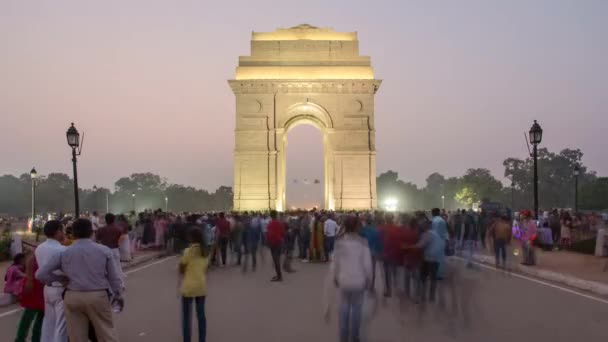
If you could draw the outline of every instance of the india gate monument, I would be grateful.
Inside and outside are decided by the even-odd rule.
[[[376,185],[376,163],[374,113],[374,96],[382,81],[375,79],[369,56],[359,56],[359,44],[356,32],[337,32],[333,30],[305,25],[300,25],[289,29],[279,29],[273,32],[253,32],[251,42],[251,56],[239,56],[235,79],[228,82],[236,97],[236,115],[234,165],[234,211],[275,209],[281,211],[286,209],[286,142],[288,132],[297,125],[309,124],[319,129],[323,136],[324,156],[324,208],[332,210],[377,208]]]

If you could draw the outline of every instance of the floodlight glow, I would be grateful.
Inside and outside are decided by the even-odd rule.
[[[398,202],[396,198],[387,198],[384,202],[385,209],[388,211],[396,211]]]

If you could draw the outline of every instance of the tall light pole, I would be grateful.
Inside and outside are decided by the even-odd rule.
[[[131,194],[132,198],[132,208],[133,212],[136,212],[136,194],[134,193]]]
[[[580,169],[578,165],[575,165],[574,170],[575,189],[574,196],[574,209],[575,213],[578,213],[578,178],[580,174]]]
[[[78,188],[77,167],[77,158],[81,153],[82,146],[81,145],[80,135],[76,128],[74,127],[74,123],[71,123],[71,125],[67,131],[66,134],[68,144],[72,149],[73,174],[74,180],[74,189],[75,209],[74,218],[78,219],[80,215],[79,198]]]
[[[511,209],[514,213],[515,209],[514,193],[515,191],[515,183],[513,180],[511,183]]]
[[[442,200],[442,208],[445,209],[445,195],[443,195],[441,196]]]
[[[96,206],[97,204],[97,200],[98,190],[99,190],[95,184],[93,187],[93,191],[95,195],[95,209],[93,210],[97,210]]]
[[[109,213],[109,190],[105,191],[105,201],[106,213]],[[98,190],[98,188],[94,185],[93,189],[96,193]]]
[[[38,176],[36,169],[33,167],[30,172],[31,181],[32,185],[32,201],[31,205],[32,217],[31,230],[36,233],[36,241],[38,241],[39,237],[39,233],[36,228],[35,221],[36,216],[35,207],[35,196],[36,184],[36,180]]]
[[[168,212],[168,203],[169,199],[168,196],[165,196],[164,201],[165,199],[165,212]]]
[[[534,165],[534,201],[534,207],[535,217],[537,221],[539,217],[538,209],[539,211],[538,190],[538,153],[537,146],[541,143],[543,131],[535,119],[534,122],[529,132],[529,136],[530,142],[533,146],[533,150],[532,154]]]

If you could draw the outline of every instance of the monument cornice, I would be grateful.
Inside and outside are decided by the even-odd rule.
[[[293,93],[318,93],[341,94],[375,94],[381,85],[382,80],[374,79],[348,79],[314,80],[298,79],[290,80],[286,79],[282,80],[266,80],[261,79],[257,80],[228,80],[229,84],[232,90],[235,94],[262,94]]]

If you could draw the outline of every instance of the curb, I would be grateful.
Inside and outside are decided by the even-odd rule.
[[[581,290],[586,291],[603,296],[608,296],[608,284],[606,284],[594,281],[585,280],[572,276],[560,273],[517,264],[518,265],[513,265],[513,271],[545,280],[569,286]],[[495,265],[495,260],[493,256],[480,255],[476,255],[472,258],[478,262],[488,265],[493,266]]]

